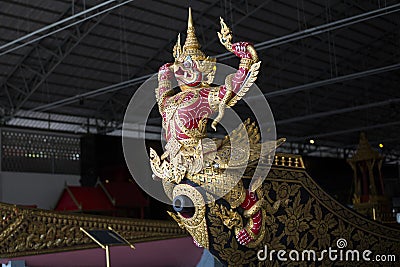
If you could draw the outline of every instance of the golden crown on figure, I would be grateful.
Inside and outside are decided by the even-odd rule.
[[[206,56],[204,52],[200,50],[201,45],[200,45],[196,36],[192,17],[191,8],[189,7],[187,34],[185,42],[182,48],[180,41],[180,34],[178,34],[178,39],[173,49],[173,55],[175,59],[175,63],[182,63],[189,59],[197,62],[199,71],[203,73],[205,79],[203,82],[209,85],[213,82],[216,70],[216,59]]]

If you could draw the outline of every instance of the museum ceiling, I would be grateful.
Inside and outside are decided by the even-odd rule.
[[[220,28],[219,17],[223,16],[234,32],[234,41],[253,41],[263,63],[257,84],[267,98],[275,118],[278,136],[287,137],[289,142],[305,144],[314,139],[316,143],[327,146],[353,149],[357,145],[359,133],[365,130],[372,145],[384,144],[385,153],[399,156],[400,104],[400,1],[366,0],[349,1],[345,0],[274,0],[234,1],[210,0],[188,1],[157,0],[115,1],[83,0],[73,1],[56,0],[50,1],[8,0],[0,2],[0,114],[3,125],[39,128],[81,133],[89,131],[103,133],[118,132],[129,100],[141,83],[165,63],[174,60],[171,53],[178,33],[186,33],[187,7],[192,6],[197,35],[204,51],[210,56],[217,57],[219,62],[237,67],[238,59],[226,55],[226,50],[218,41],[216,33]],[[160,127],[159,112],[153,112],[152,125]],[[243,104],[236,107],[243,116],[251,115]]]

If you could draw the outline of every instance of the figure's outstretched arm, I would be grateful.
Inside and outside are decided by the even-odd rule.
[[[257,53],[252,44],[248,42],[238,42],[231,45],[232,34],[230,30],[223,20],[224,19],[220,18],[221,28],[221,32],[218,32],[218,34],[220,41],[225,47],[229,51],[233,53],[240,58],[240,62],[238,71],[233,75],[228,77],[226,81],[225,88],[221,88],[221,96],[226,94],[224,93],[229,91],[233,92],[231,98],[240,93],[240,92],[245,86],[248,87],[254,82],[257,76],[259,66],[253,66],[255,63],[259,64],[258,59]],[[253,71],[252,75],[251,84],[246,86],[249,71]],[[256,71],[252,70],[257,67]]]
[[[222,100],[230,90],[230,96],[228,100],[232,99],[241,92],[244,87],[245,83],[249,81],[248,76],[249,72],[254,64],[258,62],[257,54],[252,44],[248,42],[238,42],[231,45],[231,50],[236,56],[240,58],[240,62],[238,70],[233,75],[229,75],[225,81],[225,85],[220,88],[219,96]],[[253,77],[251,83],[247,87],[251,86],[257,76],[258,72],[258,67],[255,73],[251,73]],[[237,102],[230,104],[229,101],[225,103],[232,106]]]
[[[173,64],[171,63],[167,63],[160,67],[158,74],[158,81],[159,85],[158,86],[155,90],[156,98],[159,108],[160,113],[162,113],[164,108],[164,104],[166,100],[171,94],[173,91],[171,80],[173,79],[173,72],[171,68]]]
[[[217,123],[223,118],[225,106],[233,106],[244,96],[256,79],[259,71],[260,63],[256,52],[253,45],[248,42],[238,42],[231,45],[232,34],[230,30],[224,22],[222,18],[220,18],[221,28],[221,32],[217,32],[221,43],[225,46],[227,50],[235,54],[240,60],[239,69],[233,74],[228,75],[225,80],[225,84],[218,89],[218,99],[220,102],[218,105],[218,115],[213,122],[211,126],[215,131]],[[215,99],[216,91],[209,93]]]

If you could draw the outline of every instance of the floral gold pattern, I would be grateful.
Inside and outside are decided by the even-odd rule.
[[[282,155],[277,154],[269,175],[262,185],[261,191],[266,202],[262,209],[266,214],[263,240],[256,246],[251,247],[238,244],[235,238],[235,233],[228,227],[220,214],[220,210],[230,205],[222,200],[217,200],[215,205],[208,205],[206,214],[208,227],[210,235],[210,252],[226,266],[279,266],[283,265],[275,257],[273,260],[259,261],[256,253],[266,245],[269,251],[282,249],[287,251],[294,249],[301,251],[307,249],[313,249],[318,252],[329,247],[337,248],[336,242],[340,238],[346,239],[347,243],[346,249],[371,250],[374,254],[389,255],[396,255],[397,260],[400,256],[400,230],[374,222],[343,206],[321,189],[306,172],[300,156]],[[333,262],[326,259],[319,262],[284,262],[288,266],[356,266],[365,265],[365,262],[347,262],[341,261]],[[379,266],[395,266],[393,262],[388,262]],[[297,166],[293,166],[296,158]],[[291,163],[289,168],[289,158]]]
[[[174,219],[180,224],[180,228],[183,225],[189,233],[196,241],[197,243],[206,248],[208,248],[208,240],[209,240],[206,222],[206,218],[205,213],[206,209],[204,200],[202,195],[196,188],[186,184],[180,184],[175,187],[173,191],[173,196],[184,195],[190,198],[193,202],[195,209],[194,215],[190,218],[186,218],[179,213],[178,214],[178,220],[175,216]]]
[[[0,258],[8,258],[29,255],[33,255],[98,247],[94,242],[80,231],[80,227],[87,229],[106,229],[110,226],[117,231],[132,243],[183,237],[187,236],[184,230],[179,228],[174,222],[165,221],[130,219],[108,217],[91,215],[75,214],[25,208],[14,205],[0,203]]]

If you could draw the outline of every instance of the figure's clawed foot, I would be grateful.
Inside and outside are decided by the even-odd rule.
[[[193,242],[197,247],[201,248],[204,247],[193,238]]]
[[[246,229],[241,229],[243,230],[240,230],[238,234],[236,236],[237,241],[242,245],[246,245],[252,241],[252,239],[250,235]]]

